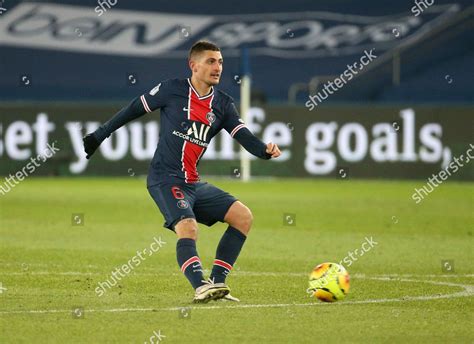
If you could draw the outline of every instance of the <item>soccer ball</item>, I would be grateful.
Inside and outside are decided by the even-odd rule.
[[[316,266],[310,274],[309,279],[309,284],[308,293],[322,301],[327,302],[333,302],[342,300],[349,291],[350,285],[350,275],[342,265],[334,263],[323,263]]]

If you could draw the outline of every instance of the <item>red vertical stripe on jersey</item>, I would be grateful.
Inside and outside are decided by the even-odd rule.
[[[185,182],[192,183],[199,181],[199,176],[197,172],[197,164],[206,148],[191,142],[185,141],[183,147],[182,162],[183,170],[185,173]],[[212,109],[212,102],[214,95],[200,99],[194,90],[190,86],[189,90],[188,109],[188,119],[191,121],[199,122],[210,125],[207,115]]]

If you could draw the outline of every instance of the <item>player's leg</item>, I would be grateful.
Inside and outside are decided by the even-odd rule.
[[[174,230],[178,237],[176,249],[177,260],[181,270],[194,288],[194,290],[205,284],[205,279],[203,275],[202,263],[198,254],[196,244],[198,232],[198,228],[196,220],[193,218],[185,218],[178,221],[174,227]]]
[[[252,225],[253,216],[249,208],[239,201],[235,201],[230,207],[224,217],[224,222],[230,224],[224,233],[218,245],[211,275],[211,278],[217,283],[224,283],[227,276],[232,269],[240,253]]]
[[[181,270],[189,281],[195,290],[204,284],[203,271],[201,261],[197,252],[196,244],[197,236],[197,225],[192,207],[194,203],[195,191],[195,187],[178,180],[170,180],[147,188],[150,194],[159,208],[165,219],[164,227],[176,232],[178,239],[176,246],[176,250],[177,260]]]
[[[221,298],[228,294],[230,290],[227,286],[215,284],[208,281],[204,280],[202,266],[201,262],[196,249],[196,243],[198,231],[198,226],[196,220],[193,218],[187,218],[182,220],[181,220],[175,225],[174,229],[178,237],[177,250],[177,254],[178,262],[183,272],[190,281],[195,289],[195,294],[193,302],[198,303],[205,303],[212,300]]]
[[[239,255],[252,224],[252,214],[249,209],[234,197],[226,192],[208,183],[199,183],[196,188],[196,196],[193,210],[196,216],[196,220],[201,223],[211,226],[217,221],[229,223],[229,226],[220,241],[216,252],[216,256],[210,278],[216,283],[224,283],[227,275],[228,275]]]

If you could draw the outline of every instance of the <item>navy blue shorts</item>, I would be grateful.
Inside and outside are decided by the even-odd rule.
[[[163,215],[165,219],[164,227],[174,231],[174,226],[181,220],[187,218],[195,218],[197,222],[209,226],[211,226],[219,221],[223,222],[225,216],[230,207],[237,199],[228,193],[206,182],[200,182],[192,184],[185,183],[183,179],[175,178],[170,176],[165,178],[157,184],[148,187],[148,191]]]

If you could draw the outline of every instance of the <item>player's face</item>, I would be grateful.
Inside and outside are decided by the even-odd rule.
[[[218,51],[213,51],[207,50],[194,57],[190,62],[190,66],[192,70],[193,75],[199,80],[211,86],[216,85],[219,83],[223,68],[223,59],[221,53]]]

